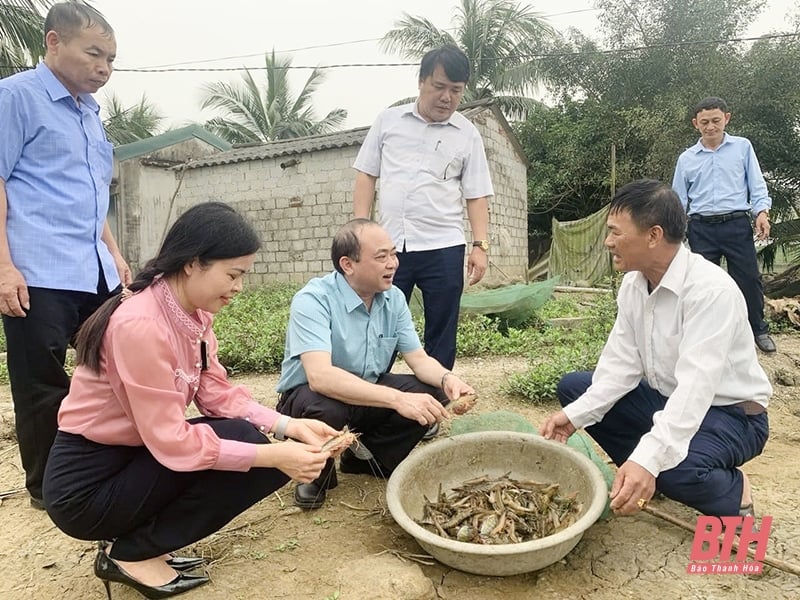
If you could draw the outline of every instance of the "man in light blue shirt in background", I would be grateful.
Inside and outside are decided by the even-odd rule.
[[[0,305],[7,345],[7,360],[20,454],[32,507],[42,508],[42,480],[49,451],[56,434],[58,410],[71,382],[64,368],[67,347],[83,322],[121,283],[130,284],[130,272],[106,221],[112,172],[112,145],[107,141],[98,115],[99,107],[92,95],[110,78],[116,47],[113,30],[98,11],[82,3],[68,2],[53,5],[45,20],[46,58],[34,69],[0,80],[0,297]]]
[[[768,240],[770,230],[769,213],[772,202],[754,150],[748,139],[727,134],[724,130],[731,116],[724,99],[709,96],[696,105],[692,124],[701,134],[700,140],[681,154],[677,161],[672,187],[678,195],[689,218],[687,237],[692,251],[719,265],[721,257],[725,256],[728,272],[737,284],[746,301],[749,321],[757,347],[764,352],[776,352],[776,345],[768,333],[768,326],[763,316],[764,301],[762,281],[753,241],[754,232],[751,218],[755,219],[755,234],[758,240]]]
[[[387,477],[423,437],[428,427],[449,416],[443,404],[475,391],[424,351],[416,332],[404,294],[392,283],[398,264],[396,247],[389,235],[380,225],[368,219],[353,219],[341,228],[334,238],[331,253],[335,271],[323,277],[313,279],[293,297],[286,339],[285,354],[277,390],[282,393],[276,410],[295,418],[316,418],[340,430],[346,425],[361,435],[356,452],[348,450],[340,457],[340,469],[344,472]],[[327,490],[338,485],[333,459],[329,460],[319,478],[310,484],[299,484],[295,490],[295,503],[302,508],[313,509],[323,505]],[[400,352],[413,375],[388,373],[395,352]]]

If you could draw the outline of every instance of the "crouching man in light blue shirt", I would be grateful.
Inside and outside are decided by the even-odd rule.
[[[415,331],[411,315],[402,292],[391,284],[398,265],[396,247],[386,231],[375,222],[361,218],[345,224],[334,237],[331,254],[335,272],[313,279],[296,294],[292,302],[281,375],[277,388],[281,395],[277,410],[292,417],[320,419],[338,430],[346,426],[361,434],[357,451],[346,450],[340,460],[340,471],[387,477],[423,437],[428,427],[449,416],[444,404],[474,390],[425,352]],[[327,491],[338,484],[332,458],[313,483],[298,485],[295,491],[296,505],[313,510],[323,505]],[[401,354],[414,375],[388,374],[395,351]]]

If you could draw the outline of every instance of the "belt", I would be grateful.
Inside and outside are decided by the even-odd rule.
[[[738,408],[742,409],[747,416],[754,416],[762,414],[767,412],[767,410],[764,406],[757,402],[753,401],[744,401],[729,406]]]
[[[732,220],[751,216],[750,215],[750,211],[744,210],[740,211],[735,211],[723,214],[709,215],[693,214],[688,216],[690,221],[698,221],[706,223],[713,223],[711,224],[723,223]]]

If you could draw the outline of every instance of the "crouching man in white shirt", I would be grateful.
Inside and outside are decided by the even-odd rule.
[[[753,501],[748,478],[738,467],[761,453],[768,438],[767,407],[772,388],[757,359],[743,296],[734,281],[720,268],[682,246],[687,224],[685,213],[676,194],[668,186],[653,180],[638,180],[620,188],[611,204],[606,242],[616,270],[627,272],[618,294],[618,316],[595,371],[565,374],[558,386],[558,396],[563,409],[549,416],[539,428],[544,437],[564,442],[577,428],[585,428],[619,467],[611,492],[611,509],[625,516],[641,510],[657,491],[710,516],[753,515]]]

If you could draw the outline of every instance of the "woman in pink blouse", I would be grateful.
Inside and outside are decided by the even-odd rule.
[[[107,301],[82,327],[77,338],[77,363],[70,390],[59,411],[59,429],[45,472],[44,497],[48,513],[60,530],[78,539],[103,540],[94,565],[95,573],[104,583],[110,600],[109,580],[129,585],[149,598],[166,598],[206,583],[209,579],[183,572],[202,563],[200,559],[176,557],[170,553],[215,532],[240,513],[293,479],[307,484],[318,477],[329,455],[319,447],[337,432],[320,421],[288,418],[255,402],[246,387],[231,385],[217,357],[218,342],[211,327],[214,315],[242,289],[242,276],[251,268],[260,245],[258,235],[242,216],[223,203],[209,202],[188,209],[172,226],[157,256],[148,263],[126,292]],[[193,402],[203,416],[186,420],[185,410]],[[267,433],[280,440],[289,437],[291,441],[270,444]]]

